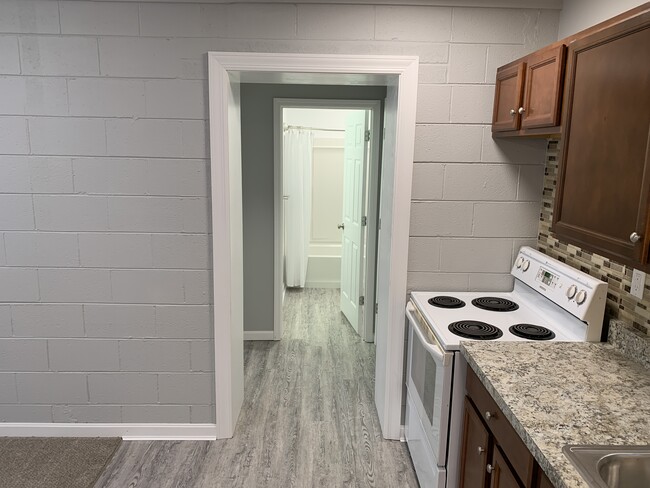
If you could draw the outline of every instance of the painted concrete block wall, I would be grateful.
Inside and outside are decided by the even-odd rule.
[[[40,1],[0,1],[0,378],[0,422],[214,422],[214,385],[210,279],[209,192],[206,131],[207,87],[202,74],[183,79],[159,67],[179,63],[193,63],[176,52],[153,60],[164,39],[139,38],[140,20],[165,26],[154,5],[140,17],[138,4]],[[133,55],[152,59],[144,67]],[[111,65],[121,70],[116,76]]]
[[[558,39],[566,37],[612,17],[646,3],[644,0],[617,0],[615,3],[607,0],[564,0],[559,25]]]
[[[533,243],[543,180],[544,145],[491,140],[489,128],[491,91],[495,67],[557,39],[558,11],[541,9],[289,4],[226,4],[28,0],[0,1],[0,329],[0,421],[204,422],[213,420],[210,292],[206,51],[241,51],[419,55],[421,62],[409,273],[409,288],[465,289],[507,287],[509,260],[519,243]],[[469,262],[490,252],[490,259],[473,268]]]

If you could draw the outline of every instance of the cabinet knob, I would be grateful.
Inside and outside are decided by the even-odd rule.
[[[344,229],[344,225],[343,223],[338,225],[337,224],[337,228],[342,230]]]
[[[479,456],[486,451],[485,450],[485,449],[479,446],[478,449],[478,454]]]
[[[494,414],[490,413],[492,412],[486,411],[485,413],[485,417],[488,421],[489,420],[493,417]]]
[[[487,472],[491,474],[492,473],[494,469],[493,465],[489,464],[487,464],[486,468]]]
[[[510,112],[511,116],[515,116],[516,115],[516,111],[513,109],[511,109]]]
[[[642,237],[641,235],[636,232],[633,232],[630,236],[629,238],[632,243],[637,243]]]
[[[520,114],[523,114],[525,111],[526,110],[522,107],[521,106],[518,110],[519,115]]]

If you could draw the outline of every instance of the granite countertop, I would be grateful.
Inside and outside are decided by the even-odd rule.
[[[641,445],[650,444],[650,370],[618,353],[611,344],[546,342],[461,342],[461,351],[488,391],[495,400],[556,488],[588,488],[587,484],[561,451],[566,444]]]

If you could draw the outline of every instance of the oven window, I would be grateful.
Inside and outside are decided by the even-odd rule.
[[[419,340],[414,335],[412,343],[411,379],[431,424],[434,425],[434,406],[436,382],[436,363],[432,357],[423,346]]]

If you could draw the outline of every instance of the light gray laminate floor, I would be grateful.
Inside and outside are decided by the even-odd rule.
[[[238,487],[418,487],[406,444],[382,439],[373,399],[375,346],[362,342],[339,312],[339,290],[308,289],[303,291],[288,291],[284,312],[283,340],[245,342],[245,399],[234,437],[214,442],[180,441],[124,442],[97,483],[95,488]]]

